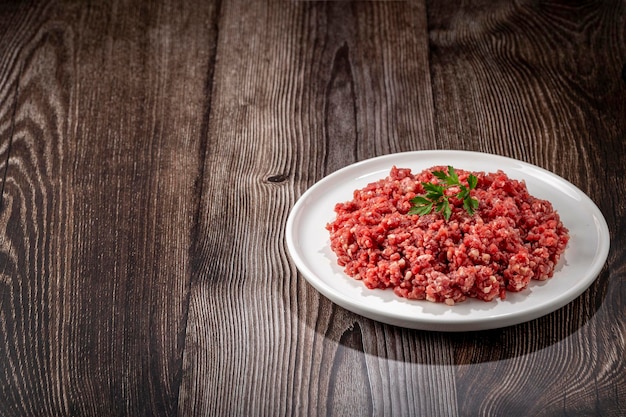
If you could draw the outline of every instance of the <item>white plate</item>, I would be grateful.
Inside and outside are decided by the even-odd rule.
[[[588,288],[600,272],[608,256],[610,240],[607,224],[600,210],[581,190],[562,178],[539,167],[513,159],[490,154],[462,151],[418,151],[387,155],[359,162],[339,170],[322,179],[305,192],[293,207],[286,224],[286,240],[289,252],[298,269],[313,287],[333,302],[353,312],[381,322],[409,328],[442,331],[470,331],[504,327],[528,321],[555,311],[576,298]],[[346,275],[336,261],[336,257],[330,248],[329,232],[324,227],[335,218],[334,207],[336,203],[351,200],[353,191],[387,176],[393,164],[400,168],[410,168],[416,173],[435,165],[450,165],[460,169],[491,172],[501,169],[511,178],[525,181],[529,192],[536,197],[549,200],[570,232],[570,240],[552,278],[544,282],[532,281],[528,288],[519,293],[507,292],[507,299],[488,302],[471,299],[453,306],[425,301],[408,300],[395,295],[392,290],[369,290],[360,282]]]

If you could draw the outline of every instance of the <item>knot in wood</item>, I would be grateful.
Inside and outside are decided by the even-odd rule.
[[[287,181],[288,176],[284,174],[279,174],[277,175],[271,176],[266,179],[270,182],[277,183],[284,182],[286,179]]]

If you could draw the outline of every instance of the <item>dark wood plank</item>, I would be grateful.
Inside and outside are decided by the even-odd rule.
[[[206,88],[215,39],[215,10],[212,4],[187,5],[176,2],[116,2],[96,4],[72,1],[2,9],[2,21],[0,71],[2,101],[0,105],[2,160],[7,173],[0,219],[0,297],[0,416],[176,415],[190,282],[189,252],[192,226],[198,203],[195,181],[201,174],[203,151],[200,139],[208,100]],[[13,143],[5,166],[8,143]]]
[[[322,176],[358,160],[386,153],[435,147],[429,77],[425,11],[422,2],[255,2],[231,1],[222,3],[219,36],[198,237],[200,243],[192,259],[198,268],[193,280],[180,407],[180,415],[339,415],[346,412],[358,415],[455,415],[456,407],[452,366],[453,355],[441,335],[408,331],[367,320],[332,304],[307,284],[287,258],[283,231],[287,215],[297,197]]]
[[[438,139],[444,147],[458,147],[507,155],[542,166],[568,179],[590,195],[602,210],[611,228],[611,251],[606,267],[592,287],[574,302],[555,313],[536,321],[503,330],[464,335],[455,348],[458,400],[463,406],[461,415],[623,415],[626,411],[626,344],[626,301],[624,294],[625,231],[624,226],[626,189],[621,171],[624,163],[626,127],[626,87],[620,77],[626,51],[626,11],[624,2],[598,2],[591,4],[564,2],[490,2],[474,1],[465,3],[432,1],[428,3],[431,61],[436,112],[435,125]]]
[[[576,4],[569,2],[320,2],[274,1],[164,2],[3,2],[0,6],[0,172],[3,176],[0,231],[0,416],[212,415],[624,415],[626,402],[625,193],[622,171],[626,132],[626,86],[620,77],[626,55],[626,13],[623,1]],[[612,249],[607,265],[594,285],[575,302],[544,318],[506,329],[463,334],[419,332],[376,323],[335,306],[307,284],[287,257],[282,228],[297,197],[321,177],[357,160],[393,152],[434,148],[480,150],[516,157],[550,169],[578,185],[598,203],[611,227]]]

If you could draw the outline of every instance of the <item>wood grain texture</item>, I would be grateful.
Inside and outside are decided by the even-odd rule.
[[[624,403],[626,366],[624,359],[626,344],[624,249],[624,199],[626,191],[621,171],[624,164],[626,125],[626,88],[619,76],[626,56],[626,5],[622,2],[603,2],[572,4],[561,2],[474,2],[459,6],[457,2],[429,2],[428,12],[437,136],[446,147],[457,147],[497,153],[521,159],[546,168],[566,178],[584,190],[598,205],[610,224],[612,250],[607,264],[596,283],[577,300],[549,316],[512,328],[468,337],[455,351],[459,364],[456,381],[459,403],[464,405],[462,415],[623,415],[626,411]]]
[[[0,176],[2,183],[0,214],[0,416],[320,416],[324,415],[421,416],[621,416],[626,414],[626,188],[623,177],[626,130],[626,82],[621,78],[626,59],[626,4],[622,1],[595,2],[471,1],[338,2],[312,1],[84,1],[0,3]],[[498,153],[545,167],[576,184],[599,205],[611,229],[611,253],[597,281],[578,299],[551,315],[506,329],[454,334],[414,331],[374,322],[338,307],[315,291],[296,270],[285,249],[284,228],[289,210],[304,191],[322,177],[356,161],[393,152],[453,148]]]
[[[288,212],[298,195],[323,176],[351,162],[386,153],[433,147],[432,101],[429,78],[425,10],[421,3],[261,2],[254,3],[231,1],[221,4],[218,44],[212,98],[198,240],[203,243],[193,257],[198,269],[193,281],[180,403],[180,415],[437,415],[454,415],[456,405],[451,367],[434,368],[420,365],[434,360],[451,366],[452,354],[438,335],[421,335],[377,324],[336,307],[311,288],[295,270],[286,253],[283,230]],[[419,391],[423,385],[433,389]],[[404,386],[399,392],[396,383]]]
[[[210,30],[213,8],[193,9],[166,3],[157,5],[112,3],[105,5],[70,2],[36,7],[15,12],[14,24],[6,27],[3,43],[16,45],[3,55],[2,106],[2,150],[11,145],[1,212],[2,238],[1,250],[2,292],[0,355],[0,416],[120,415],[171,415],[176,414],[190,278],[188,257],[192,224],[198,201],[194,182],[202,171],[200,133],[204,115],[196,111],[206,105],[205,87],[214,33]]]
[[[283,230],[286,217],[297,195],[324,175],[354,161],[384,153],[434,146],[427,66],[427,47],[423,5],[403,3],[340,3],[248,4],[230,2],[222,4],[205,172],[212,172],[205,178],[200,224],[199,270],[192,291],[180,404],[180,415],[330,415],[371,414],[454,415],[456,405],[451,368],[422,366],[433,358],[451,366],[452,352],[445,348],[439,335],[425,335],[417,340],[414,333],[382,326],[336,307],[305,283],[289,262],[285,251]],[[388,383],[395,378],[412,386],[430,386],[440,394],[408,392]],[[393,36],[380,29],[391,26],[396,28]],[[397,53],[401,60],[382,59]],[[404,361],[417,361],[406,367]]]

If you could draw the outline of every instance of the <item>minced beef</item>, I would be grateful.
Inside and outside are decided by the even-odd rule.
[[[556,265],[568,242],[568,232],[550,202],[530,196],[524,182],[511,179],[502,171],[491,173],[456,170],[461,183],[466,184],[469,174],[474,174],[479,181],[470,195],[479,201],[479,207],[472,216],[464,210],[462,201],[454,197],[459,191],[457,186],[446,190],[453,211],[447,222],[439,212],[423,215],[408,215],[413,197],[425,193],[421,182],[437,182],[431,171],[446,171],[446,167],[435,166],[415,175],[410,170],[393,166],[388,177],[355,191],[352,201],[336,204],[336,219],[327,225],[332,249],[337,254],[338,262],[349,276],[362,281],[370,289],[392,289],[398,296],[453,305],[469,297],[490,301],[497,297],[504,299],[507,291],[520,291],[527,287],[531,279],[544,280],[552,276]]]

